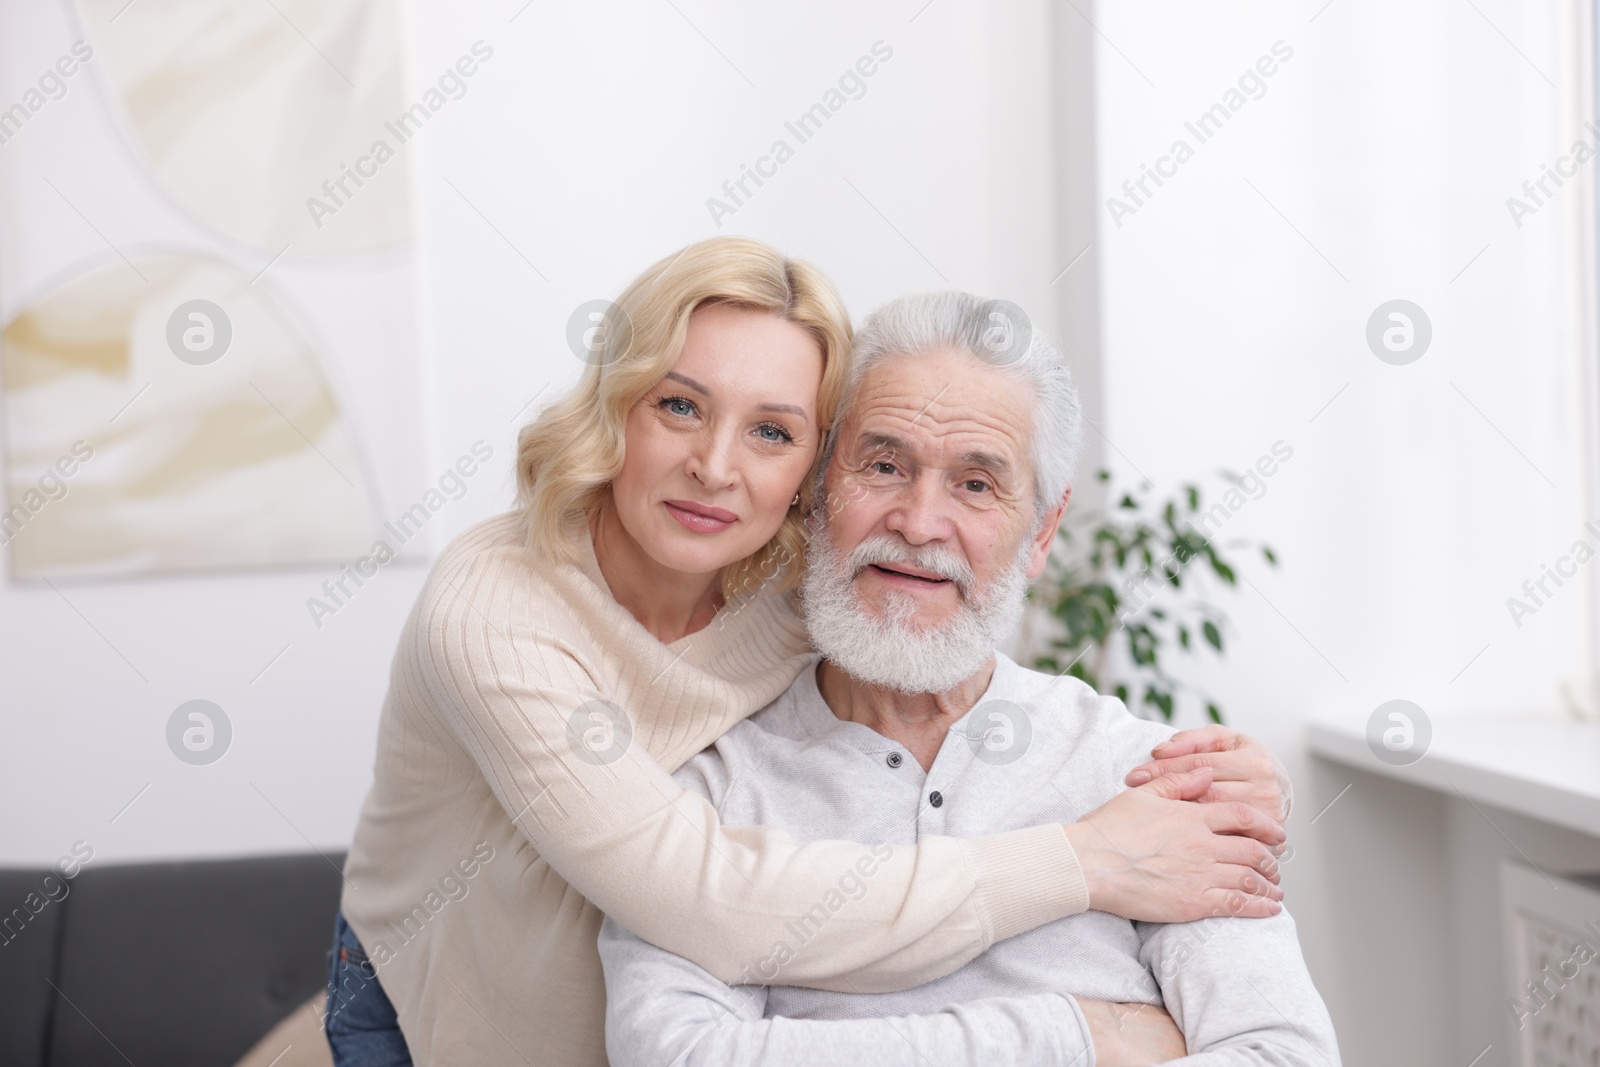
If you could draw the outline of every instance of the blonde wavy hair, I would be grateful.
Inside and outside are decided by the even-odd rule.
[[[832,426],[849,369],[852,327],[842,302],[826,277],[804,261],[787,258],[770,246],[749,238],[726,235],[692,244],[648,268],[617,298],[598,352],[573,391],[518,432],[517,506],[526,522],[528,547],[550,559],[574,559],[565,529],[574,519],[590,519],[609,497],[612,482],[623,466],[627,414],[674,366],[684,344],[691,313],[714,302],[769,312],[806,329],[817,341],[825,363],[817,404],[819,444]],[[821,447],[809,473],[799,484],[800,502],[792,506],[775,535],[757,553],[724,567],[721,579],[724,597],[746,594],[769,581],[782,591],[796,586],[807,535],[804,520],[811,508],[816,469],[822,453]]]

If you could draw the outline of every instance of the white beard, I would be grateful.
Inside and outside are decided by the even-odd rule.
[[[1024,542],[1011,566],[981,595],[974,594],[975,579],[969,567],[946,548],[914,549],[890,537],[867,538],[842,560],[825,523],[811,539],[801,597],[811,639],[817,651],[856,680],[909,695],[946,692],[981,669],[1001,642],[1012,634],[1023,613],[1028,580],[1026,570],[1029,543]],[[872,616],[853,585],[854,578],[870,564],[899,562],[934,573],[955,583],[962,601],[958,614],[942,626],[919,629],[909,623],[918,603],[908,594],[893,591],[886,597],[883,617]]]

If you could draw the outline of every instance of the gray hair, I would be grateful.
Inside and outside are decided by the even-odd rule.
[[[953,347],[1021,380],[1035,399],[1030,458],[1033,470],[1036,515],[1040,516],[1061,499],[1072,481],[1081,449],[1081,414],[1076,387],[1057,347],[1035,329],[1021,308],[1004,300],[987,300],[967,292],[951,291],[902,296],[884,304],[869,315],[853,339],[853,364],[843,390],[837,418],[826,439],[818,475],[818,489],[834,453],[840,428],[865,375],[875,367],[897,357],[915,357]]]

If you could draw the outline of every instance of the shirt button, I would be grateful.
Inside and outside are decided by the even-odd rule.
[[[941,792],[937,791],[933,791],[930,795],[929,800],[931,805],[935,808],[941,807],[943,802],[943,797]]]
[[[891,752],[886,759],[887,765],[891,768],[898,768],[903,763],[903,758],[901,754],[897,752]]]

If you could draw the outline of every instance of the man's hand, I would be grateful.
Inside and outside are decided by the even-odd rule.
[[[1236,801],[1251,805],[1281,824],[1287,819],[1292,800],[1292,786],[1285,768],[1266,748],[1247,736],[1217,725],[1209,725],[1203,728],[1181,731],[1152,751],[1153,760],[1133,769],[1124,781],[1131,786],[1140,786],[1168,774],[1186,772],[1209,766],[1213,773],[1213,784],[1200,801]]]
[[[1162,1007],[1133,1003],[1117,1003],[1077,998],[1077,1002],[1088,1023],[1094,1047],[1096,1067],[1148,1067],[1184,1057],[1188,1052],[1183,1035],[1168,1013]]]
[[[1277,887],[1278,864],[1272,850],[1286,840],[1282,826],[1244,802],[1191,803],[1215,788],[1210,768],[1165,774],[1143,787],[1127,790],[1065,828],[1088,883],[1091,908],[1135,920],[1158,922],[1188,922],[1212,916],[1266,917],[1281,912],[1282,891]]]

